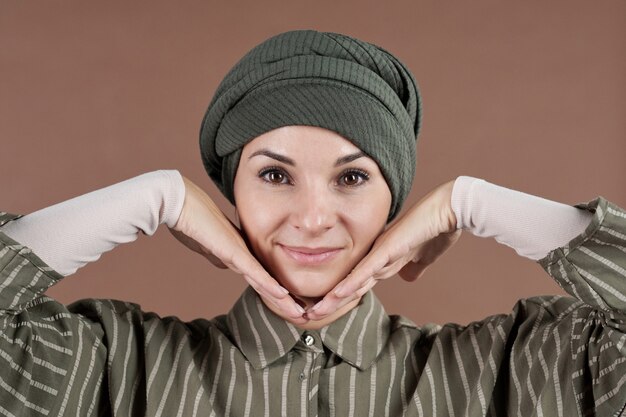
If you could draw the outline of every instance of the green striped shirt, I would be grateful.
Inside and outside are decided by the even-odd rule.
[[[388,315],[371,291],[355,309],[319,331],[301,330],[269,311],[252,289],[246,290],[228,314],[210,320],[198,319],[188,322],[143,311],[138,304],[115,300],[85,299],[66,306],[42,293],[64,277],[49,267],[29,249],[0,232],[0,416],[112,415],[117,416],[410,416],[617,416],[626,414],[626,211],[601,197],[577,206],[595,214],[586,230],[563,247],[553,250],[538,263],[573,297],[541,296],[518,301],[509,314],[494,315],[468,325],[417,326],[404,317]],[[0,212],[0,226],[20,216]]]

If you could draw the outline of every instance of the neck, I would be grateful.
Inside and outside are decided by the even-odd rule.
[[[301,323],[297,324],[292,322],[293,324],[302,329],[309,330],[318,330],[330,324],[350,311],[360,303],[361,298],[359,297],[338,309],[333,313],[319,320],[310,320],[303,324]],[[322,298],[304,298],[299,297],[296,301],[306,309],[311,307],[318,301]],[[284,316],[272,303],[268,301],[260,294],[260,297],[264,304],[273,312],[285,320],[291,322],[289,318]]]

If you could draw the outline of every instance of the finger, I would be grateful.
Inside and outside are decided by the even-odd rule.
[[[309,322],[310,320],[306,315],[301,316],[297,318],[290,318],[289,321],[294,324],[297,325],[303,325]]]
[[[236,247],[227,252],[235,254],[228,256],[221,254],[217,255],[230,269],[243,276],[250,285],[256,292],[272,302],[288,317],[292,319],[298,318],[302,318],[305,311],[289,294],[288,290],[281,286],[263,267],[250,253],[246,248]]]
[[[333,313],[352,301],[362,298],[371,288],[377,284],[379,280],[374,278],[370,278],[356,291],[348,296],[339,298],[330,294],[325,297],[311,309],[307,311],[307,315],[310,319],[319,320]]]
[[[300,323],[305,323],[309,320],[305,316],[305,311],[300,305],[296,303],[294,299],[290,296],[280,299],[268,298],[266,295],[264,298],[270,301],[280,312],[281,310],[283,316],[288,318],[290,321]]]
[[[375,274],[387,264],[389,259],[386,254],[375,252],[370,252],[352,271],[348,276],[337,285],[331,292],[335,297],[342,298],[354,293],[359,288],[371,277]]]
[[[279,311],[281,316],[286,318],[293,323],[302,324],[306,323],[309,320],[304,316],[305,312],[303,308],[294,301],[292,297],[287,297],[280,299],[274,299],[257,291],[267,306],[270,304]]]
[[[379,280],[386,279],[393,276],[398,273],[398,272],[408,261],[405,259],[401,259],[387,265],[379,270],[373,274],[372,278]]]
[[[350,302],[358,298],[355,292],[349,296],[339,298],[331,294],[327,294],[323,299],[310,309],[306,313],[307,317],[313,320],[318,320],[322,319],[335,312]]]
[[[274,304],[286,317],[293,318],[301,317],[304,315],[305,311],[289,294],[286,290],[280,292],[279,296],[275,296],[271,291],[268,291],[268,286],[265,284],[260,284],[258,279],[245,274],[242,276],[254,290],[264,298]],[[270,277],[270,281],[275,281]],[[277,284],[280,288],[284,288]]]
[[[358,297],[362,297],[379,282],[379,280],[375,278],[371,278],[360,288],[357,290],[356,294]]]
[[[248,269],[249,272],[245,272],[243,275],[247,278],[247,280],[254,283],[257,290],[257,292],[262,292],[276,299],[282,299],[288,297],[289,291],[283,287],[262,268],[256,268]]]
[[[381,270],[385,267],[387,260],[384,255],[379,257],[372,257],[366,262],[357,267],[340,283],[307,313],[312,312],[308,315],[317,319],[325,317],[331,314],[350,302],[360,297],[364,294],[380,279],[384,279],[394,275],[399,270],[401,265],[385,272],[381,274]]]
[[[263,291],[272,297],[278,299],[286,298],[289,293],[288,290],[283,287],[272,277],[269,274],[255,258],[245,250],[234,256],[230,260],[226,259],[222,259],[227,265],[232,262],[232,269],[236,272],[243,275],[256,284],[254,287],[259,289],[257,292]]]

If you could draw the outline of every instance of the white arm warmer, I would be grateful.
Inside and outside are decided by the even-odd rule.
[[[1,230],[11,238],[30,248],[45,262],[62,275],[69,276],[88,263],[98,260],[103,253],[111,250],[119,244],[137,240],[140,231],[147,235],[153,235],[159,225],[164,223],[171,227],[175,225],[182,210],[185,193],[185,187],[181,174],[176,170],[159,170],[149,172],[34,212],[4,225]]]
[[[584,231],[591,221],[593,214],[581,209],[496,185],[481,179],[461,175],[455,181],[452,194],[452,207],[457,219],[457,229],[462,228],[477,236],[484,237],[493,237],[499,242],[512,248],[520,255],[535,260],[545,257],[551,250],[563,246]]]

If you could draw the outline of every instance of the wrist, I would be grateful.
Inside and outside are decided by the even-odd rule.
[[[190,210],[191,200],[194,196],[190,189],[194,185],[190,180],[183,176],[181,176],[183,184],[183,200],[181,206],[180,212],[177,217],[176,221],[171,228],[175,230],[180,232],[187,233],[186,227],[187,221],[187,214]]]
[[[441,185],[442,195],[442,203],[441,212],[443,217],[442,221],[446,228],[446,232],[452,232],[456,230],[458,223],[456,214],[453,208],[452,201],[452,197],[454,189],[455,179]]]
[[[163,202],[159,220],[161,224],[165,223],[170,228],[175,226],[180,216],[186,196],[186,189],[184,180],[182,175],[178,170],[173,169],[169,170],[160,170],[156,172],[159,174],[158,186],[163,196]]]

